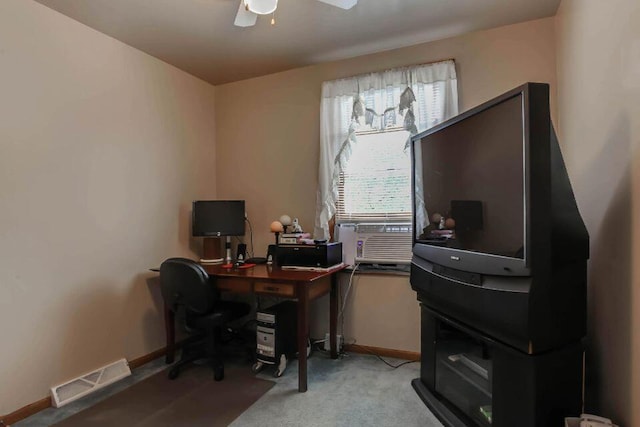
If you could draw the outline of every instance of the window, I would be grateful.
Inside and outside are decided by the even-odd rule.
[[[335,216],[337,222],[410,223],[412,218],[410,159],[410,137],[457,113],[457,83],[454,60],[373,73],[322,83],[319,181],[314,238],[329,239],[329,221]]]
[[[381,132],[358,132],[356,141],[352,144],[352,151],[341,172],[338,185],[338,197],[336,209],[336,223],[349,222],[353,223],[366,222],[411,222],[411,184],[410,153],[405,147],[409,132],[397,127]]]

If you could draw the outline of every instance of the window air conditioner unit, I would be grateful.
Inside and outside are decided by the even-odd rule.
[[[343,242],[344,256],[344,263],[354,265],[358,263],[383,264],[410,264],[412,256],[412,224],[402,223],[360,223],[358,224],[338,224],[338,240]]]

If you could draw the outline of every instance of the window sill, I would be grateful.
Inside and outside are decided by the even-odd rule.
[[[356,270],[355,274],[379,274],[399,276],[409,276],[410,272],[410,264],[402,265],[394,265],[372,264],[360,264]],[[350,274],[354,271],[352,266],[348,266],[343,272]]]

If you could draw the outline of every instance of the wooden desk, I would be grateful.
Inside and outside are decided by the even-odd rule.
[[[328,293],[330,293],[330,354],[333,359],[337,358],[336,338],[337,328],[338,304],[337,272],[343,270],[345,266],[339,267],[328,272],[283,270],[275,266],[263,264],[248,269],[226,269],[218,265],[203,265],[208,274],[215,279],[216,286],[220,291],[245,294],[256,294],[293,299],[297,301],[297,338],[298,360],[298,392],[307,392],[307,345],[309,338],[309,302]],[[172,363],[174,359],[175,346],[174,313],[165,306],[165,325],[167,345],[166,356],[166,363]]]

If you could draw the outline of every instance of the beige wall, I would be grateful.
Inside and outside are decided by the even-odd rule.
[[[0,415],[47,396],[49,387],[121,357],[136,358],[164,346],[161,299],[157,285],[148,283],[150,267],[157,266],[166,256],[191,254],[187,218],[192,198],[215,197],[214,87],[168,65],[86,27],[35,2],[22,0],[1,0],[0,5],[0,378]]]
[[[308,67],[216,87],[216,137],[218,153],[217,173],[219,197],[247,199],[247,210],[255,232],[254,241],[257,255],[263,255],[274,237],[267,232],[270,223],[284,213],[299,217],[304,230],[313,230],[318,167],[319,113],[321,82],[362,73],[450,58],[456,61],[459,80],[460,108],[465,110],[527,81],[549,82],[552,86],[552,110],[555,115],[555,46],[553,18],[548,18],[352,59]],[[345,340],[365,345],[413,351],[419,351],[419,308],[406,277],[376,276],[361,276],[355,282],[345,315]],[[318,315],[311,336],[323,337],[326,330],[326,300],[315,305]]]
[[[591,255],[589,266],[589,323],[587,365],[587,410],[612,418],[622,426],[640,426],[640,280],[640,99],[640,3],[636,0],[618,0],[611,2],[592,0],[563,0],[557,16],[558,106],[561,144],[578,203],[590,233]]]
[[[0,3],[0,160],[0,281],[3,290],[0,305],[3,351],[0,360],[0,414],[42,398],[50,386],[120,357],[134,358],[163,346],[161,298],[146,269],[170,255],[193,255],[188,229],[189,202],[196,198],[216,197],[225,198],[244,198],[253,227],[256,255],[263,255],[273,236],[267,232],[269,223],[284,213],[298,217],[306,230],[312,229],[317,177],[320,82],[367,72],[454,57],[457,62],[461,111],[527,81],[544,81],[552,84],[552,109],[555,113],[554,20],[544,19],[382,53],[285,72],[214,88],[169,66],[31,1],[5,0]],[[419,308],[406,277],[380,276],[356,276],[346,309],[345,336],[350,343],[419,352]],[[320,337],[326,330],[326,298],[314,306],[317,317],[311,334]]]

